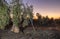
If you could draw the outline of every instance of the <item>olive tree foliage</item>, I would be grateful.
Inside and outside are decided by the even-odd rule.
[[[16,0],[16,5],[13,6],[13,24],[16,26],[18,26],[20,14],[21,12],[21,5],[19,4],[19,0]]]
[[[32,5],[30,6],[27,5],[26,6],[22,3],[22,0],[12,0],[12,9],[13,9],[12,15],[13,14],[13,18],[12,17],[13,25],[15,28],[16,26],[19,27],[19,23],[20,23],[20,25],[22,25],[22,27],[28,26],[30,18],[32,20],[33,17],[32,11],[33,12],[33,6]],[[27,6],[27,7],[26,7]],[[12,11],[12,10],[11,10]],[[23,18],[23,19],[22,18]],[[21,23],[22,22],[22,23]]]
[[[18,26],[18,23],[22,21],[22,17],[25,20],[23,21],[23,25],[26,26],[27,24],[28,19],[32,19],[33,18],[33,14],[32,13],[33,12],[33,6],[32,5],[30,6],[27,5],[26,6],[22,3],[22,0],[12,0],[12,8],[13,8],[13,18],[12,18],[13,24],[17,25]],[[26,25],[24,25],[24,23],[26,23]],[[22,7],[24,7],[22,8]],[[27,6],[27,7],[26,7]]]
[[[24,28],[25,27],[29,25],[30,23],[31,25],[32,26],[34,31],[35,31],[35,29],[33,23],[33,6],[31,4],[30,7],[27,3],[26,5],[27,7],[24,6],[23,17],[24,20],[22,24]]]
[[[9,14],[13,14],[12,20],[13,24],[12,31],[14,31],[15,33],[15,31],[19,32],[19,27],[18,29],[19,23],[21,20],[21,18],[20,18],[22,10],[21,7],[22,3],[21,5],[22,1],[22,0],[12,0],[11,4],[10,8],[11,7],[10,11],[11,9],[11,13]],[[21,1],[21,3],[19,2]]]
[[[4,29],[7,24],[9,24],[9,18],[8,9],[7,2],[4,0],[0,0],[0,29]]]
[[[27,8],[26,6],[23,13],[23,16],[24,20],[22,24],[23,26],[24,27],[28,25],[29,23],[30,22],[31,22],[33,18],[33,6],[32,5],[28,6],[26,3]],[[31,20],[31,21],[30,21],[30,20]]]

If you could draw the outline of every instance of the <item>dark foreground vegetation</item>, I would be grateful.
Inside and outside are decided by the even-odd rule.
[[[31,29],[25,29],[24,32],[26,34],[21,33],[21,32],[17,34],[18,33],[12,33],[14,32],[4,30],[0,30],[0,39],[60,39],[60,31],[54,30],[39,30],[39,28],[36,32]]]

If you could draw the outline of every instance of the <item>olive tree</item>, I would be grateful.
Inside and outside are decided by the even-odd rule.
[[[25,27],[28,26],[29,23],[29,20],[31,20],[31,23],[32,23],[32,19],[33,19],[33,13],[32,12],[33,12],[33,6],[28,6],[28,5],[25,6],[22,2],[22,0],[12,0],[11,6],[10,6],[11,7],[10,10],[12,11],[10,12],[10,16],[12,16],[11,18],[12,18],[12,22],[13,22],[13,27],[12,27],[12,31],[14,31],[15,32],[16,31],[16,32],[19,32],[19,25],[21,25],[22,27]],[[23,22],[21,23],[21,22]],[[26,7],[27,6],[27,7]],[[23,7],[23,8],[22,7]],[[23,19],[22,19],[23,18]],[[33,25],[33,24],[32,25]]]
[[[22,12],[21,8],[21,4],[20,1],[23,2],[20,0],[12,0],[10,8],[11,12],[10,11],[10,16],[12,20],[13,24],[13,26],[11,30],[12,31],[16,32],[17,34],[19,31],[18,25],[20,21],[19,22],[20,18],[19,20],[20,16],[21,11]]]
[[[5,27],[9,22],[9,17],[8,10],[8,6],[5,4],[8,4],[4,1],[6,0],[0,0],[0,29],[4,29]]]

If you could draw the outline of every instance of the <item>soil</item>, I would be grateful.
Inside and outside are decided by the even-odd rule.
[[[24,31],[24,33],[20,32],[21,33],[16,33],[9,31],[4,30],[0,30],[0,39],[60,39],[60,31],[53,29],[40,28],[37,28],[36,31],[33,31],[32,27],[28,27],[30,28],[26,28]]]

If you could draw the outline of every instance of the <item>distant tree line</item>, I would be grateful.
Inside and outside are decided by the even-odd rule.
[[[56,19],[52,18],[50,18],[47,16],[45,17],[41,15],[38,13],[36,13],[36,16],[39,18],[37,19],[32,20],[34,21],[34,25],[37,26],[52,26],[52,27],[56,26],[60,26],[60,18]]]

